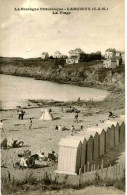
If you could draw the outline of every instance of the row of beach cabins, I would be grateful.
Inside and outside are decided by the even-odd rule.
[[[119,120],[115,121],[107,121],[101,125],[105,128],[104,129],[100,126],[101,127],[96,127],[88,128],[85,134],[80,134],[73,136],[68,136],[64,138],[61,139],[59,143],[58,166],[57,170],[55,172],[60,174],[77,175],[79,174],[79,171],[81,168],[82,172],[90,171],[93,164],[99,157],[103,157],[103,155],[111,149],[112,149],[119,144],[125,142],[125,124],[123,118],[119,118]]]

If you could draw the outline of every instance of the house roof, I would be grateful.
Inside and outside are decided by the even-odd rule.
[[[60,146],[65,146],[77,148],[81,142],[79,139],[75,139],[74,137],[74,139],[66,138],[61,138],[60,142],[59,143]]]
[[[116,52],[116,50],[111,48],[110,48],[105,51],[107,52]]]
[[[74,54],[72,53],[77,54],[84,54],[84,51],[82,49],[78,48],[75,48],[77,49],[71,50],[69,52],[70,54]]]
[[[61,54],[61,52],[59,51],[54,52],[57,53]]]
[[[49,54],[47,52],[43,52],[42,54]]]

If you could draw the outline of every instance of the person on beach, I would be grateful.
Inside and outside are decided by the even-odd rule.
[[[80,129],[83,130],[83,125],[81,123]]]
[[[21,111],[18,111],[18,118],[20,121],[21,117],[21,113],[22,115]]]
[[[49,113],[53,112],[52,111],[50,107],[49,109]]]
[[[29,129],[33,128],[32,127],[32,119],[30,117],[29,124]]]
[[[109,112],[109,117],[112,117],[113,115],[113,113],[111,112]]]
[[[58,126],[56,124],[55,130],[58,130]]]
[[[79,123],[78,122],[78,113],[76,113],[75,118],[75,122]]]
[[[1,119],[0,124],[0,130],[4,132],[3,123]]]
[[[59,125],[58,130],[61,131],[62,131],[62,129],[61,125]]]
[[[64,107],[63,109],[63,113],[66,113],[66,109]]]
[[[80,102],[80,96],[77,101]]]
[[[71,135],[73,136],[75,129],[73,125],[71,127]]]
[[[21,114],[21,119],[22,121],[25,113],[22,109]]]
[[[44,156],[45,153],[43,151],[42,153],[40,149],[37,154],[39,156],[39,160],[40,159],[44,160],[42,159],[45,158],[45,154]]]

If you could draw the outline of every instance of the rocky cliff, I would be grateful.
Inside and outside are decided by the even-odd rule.
[[[33,59],[11,58],[0,58],[0,73],[2,74],[6,74],[20,76],[35,77],[33,78],[44,80],[49,80],[62,83],[66,83],[78,85],[82,86],[93,87],[109,89],[109,90],[113,87],[124,87],[124,73],[125,75],[124,65],[115,69],[116,70],[106,69],[102,67],[102,62],[100,61],[95,61],[83,63],[83,62],[78,64],[66,65],[59,67],[59,66],[54,59],[50,59],[45,61],[40,58]]]

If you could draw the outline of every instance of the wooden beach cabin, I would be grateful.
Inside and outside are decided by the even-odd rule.
[[[77,175],[79,172],[79,170],[81,166],[81,151],[82,145],[80,140],[78,139],[76,139],[62,138],[59,143],[59,147],[58,162],[58,170],[55,171],[55,173],[68,174],[73,175]]]
[[[77,136],[67,136],[68,139],[73,139],[73,140],[77,139],[77,140],[81,141],[82,145],[81,150],[81,167],[85,167],[84,166],[86,163],[86,137],[84,135],[80,134]]]

